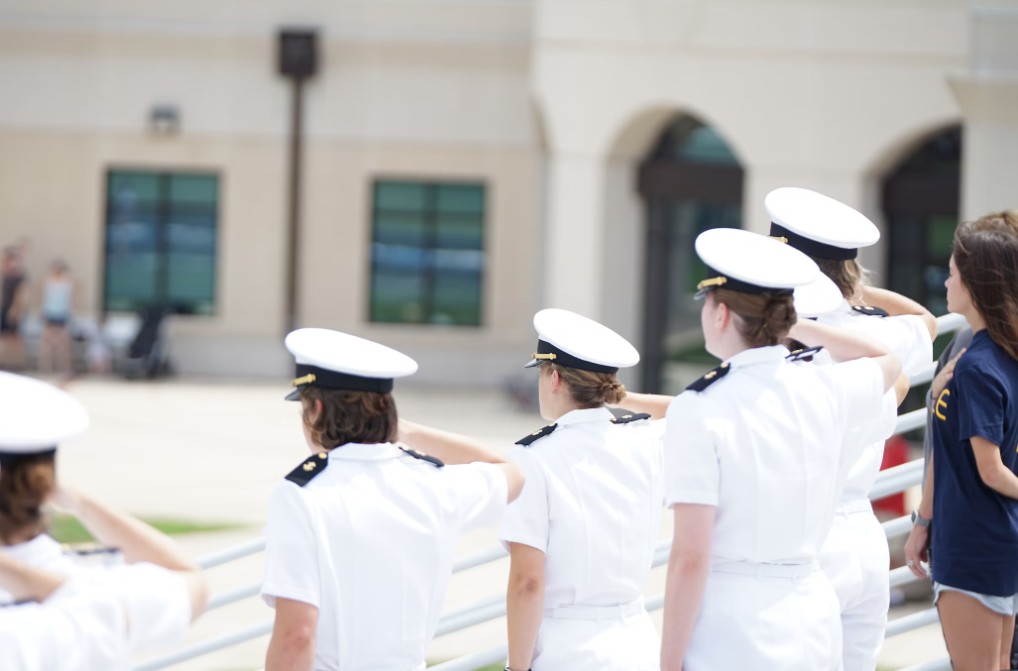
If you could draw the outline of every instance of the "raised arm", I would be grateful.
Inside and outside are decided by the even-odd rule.
[[[9,591],[16,601],[32,600],[41,602],[46,600],[54,592],[67,580],[66,576],[62,576],[31,566],[12,558],[5,553],[0,553],[0,586]]]
[[[810,320],[798,320],[790,331],[789,336],[809,346],[823,346],[837,362],[841,362],[864,358],[870,358],[879,366],[883,374],[884,383],[883,388],[885,392],[896,383],[901,373],[901,364],[899,359],[875,341],[850,332]]]
[[[86,494],[59,485],[53,497],[53,503],[75,515],[100,543],[120,549],[128,563],[148,562],[180,574],[187,584],[191,601],[192,621],[203,612],[208,596],[207,582],[198,565],[185,555],[179,545],[159,531],[131,516],[115,510]]]
[[[886,289],[869,286],[864,286],[861,297],[866,304],[879,307],[892,316],[907,315],[919,316],[929,331],[931,340],[935,339],[937,335],[937,324],[936,319],[932,313],[919,303],[898,293]]]
[[[618,403],[618,406],[641,413],[647,413],[654,419],[661,419],[665,417],[667,409],[672,400],[674,400],[674,396],[655,394],[651,394],[632,392],[627,390],[624,399]]]

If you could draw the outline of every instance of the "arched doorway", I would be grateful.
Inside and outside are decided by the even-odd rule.
[[[676,393],[713,359],[704,352],[699,319],[700,305],[692,297],[705,269],[694,252],[694,240],[698,234],[713,227],[742,227],[743,170],[738,158],[725,140],[712,128],[693,116],[683,114],[665,128],[639,169],[638,190],[646,205],[646,231],[644,333],[641,389],[650,392]]]
[[[945,283],[954,231],[959,220],[962,134],[961,126],[953,126],[934,135],[909,154],[887,174],[883,182],[882,203],[888,234],[888,247],[886,277],[889,288],[921,302],[937,316],[947,312]]]

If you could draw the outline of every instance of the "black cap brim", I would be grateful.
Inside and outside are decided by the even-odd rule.
[[[295,388],[289,393],[284,397],[284,400],[289,401],[296,401],[300,400],[301,396],[299,388]]]

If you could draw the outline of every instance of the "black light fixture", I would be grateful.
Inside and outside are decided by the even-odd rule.
[[[180,116],[179,111],[176,105],[164,103],[157,103],[150,108],[148,118],[149,128],[153,134],[163,136],[169,136],[174,135],[179,132],[180,126]]]

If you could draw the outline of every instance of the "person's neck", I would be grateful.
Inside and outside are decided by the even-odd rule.
[[[963,315],[974,333],[987,329],[987,323],[980,313],[973,307],[969,312]]]

